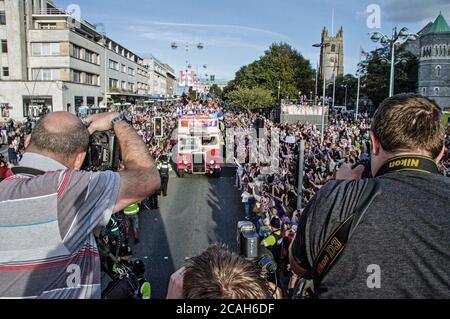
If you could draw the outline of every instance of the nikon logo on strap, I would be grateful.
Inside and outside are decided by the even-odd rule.
[[[397,171],[413,171],[425,173],[432,173],[439,174],[438,168],[435,162],[431,158],[423,156],[415,155],[405,155],[403,156],[395,157],[388,161],[381,167],[376,175],[376,177],[389,173]]]
[[[403,159],[399,159],[394,161],[390,161],[389,164],[389,168],[403,167],[407,168],[408,167],[412,167],[419,168],[420,160],[420,159],[409,158],[405,158]]]

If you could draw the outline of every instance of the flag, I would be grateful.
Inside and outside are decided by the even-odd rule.
[[[364,51],[361,47],[361,50],[360,55],[363,57],[368,57],[369,56],[369,52]]]
[[[194,85],[195,81],[195,76],[194,71],[190,71],[187,76],[188,78],[188,86],[190,87]]]
[[[186,86],[186,74],[187,76],[186,72],[182,71],[180,71],[179,74],[179,78],[178,85],[181,87]]]

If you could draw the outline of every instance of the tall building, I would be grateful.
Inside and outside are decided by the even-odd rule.
[[[344,58],[343,35],[343,27],[340,28],[338,32],[335,36],[331,36],[328,34],[328,30],[325,26],[322,31],[322,43],[329,43],[330,45],[326,47],[321,48],[320,59],[320,73],[325,79],[328,82],[332,81],[334,76],[336,77],[344,75]]]
[[[167,64],[163,64],[166,71],[166,94],[168,98],[173,98],[176,94],[177,79],[175,74],[175,70]]]
[[[433,24],[424,32],[420,36],[419,68],[418,85],[418,93],[433,99],[438,103],[441,108],[450,108],[450,28],[442,14],[439,14]]]
[[[143,59],[139,56],[97,30],[96,26],[79,18],[75,18],[58,7],[50,0],[0,0],[0,122],[8,117],[19,119],[29,116],[37,116],[44,111],[69,111],[75,114],[81,106],[97,107],[106,106],[104,100],[107,99],[107,105],[130,103],[143,105],[148,98],[150,72]],[[164,82],[164,93],[166,90],[166,82]]]

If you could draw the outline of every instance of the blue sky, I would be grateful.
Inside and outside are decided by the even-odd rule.
[[[354,73],[359,57],[359,49],[361,45],[367,52],[377,46],[368,39],[368,33],[372,31],[391,32],[393,26],[406,27],[415,32],[419,31],[427,22],[436,18],[440,10],[450,24],[450,0],[318,0],[314,1],[296,0],[131,0],[124,1],[116,0],[53,0],[58,7],[65,8],[71,4],[78,4],[81,8],[81,18],[92,23],[103,23],[108,36],[143,57],[153,55],[162,61],[171,65],[177,70],[184,69],[188,58],[195,71],[198,65],[200,74],[215,74],[218,79],[230,80],[241,66],[250,63],[264,54],[265,50],[274,42],[287,42],[300,52],[316,66],[320,50],[312,48],[312,44],[319,42],[322,28],[326,25],[331,33],[332,26],[332,11],[334,7],[334,29],[336,33],[340,26],[344,26],[345,73]],[[367,7],[371,4],[377,4],[380,9],[381,29],[370,29],[367,24]],[[194,47],[187,58],[183,43],[196,43],[201,41],[206,47],[201,51]],[[172,50],[170,46],[173,41],[178,42],[180,46],[177,50]],[[201,70],[204,64],[208,65],[206,71]]]

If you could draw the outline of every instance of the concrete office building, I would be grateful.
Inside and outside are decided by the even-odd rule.
[[[58,8],[51,0],[0,0],[0,121],[10,117],[20,120],[28,116],[37,116],[45,111],[59,111],[64,110],[76,113],[81,106],[97,107],[105,105],[104,101],[106,97],[108,106],[120,103],[143,104],[149,95],[149,81],[151,74],[143,59],[97,30],[95,26],[81,19],[74,18],[63,10]],[[166,73],[162,70],[164,77],[159,84],[164,95],[166,94]]]

